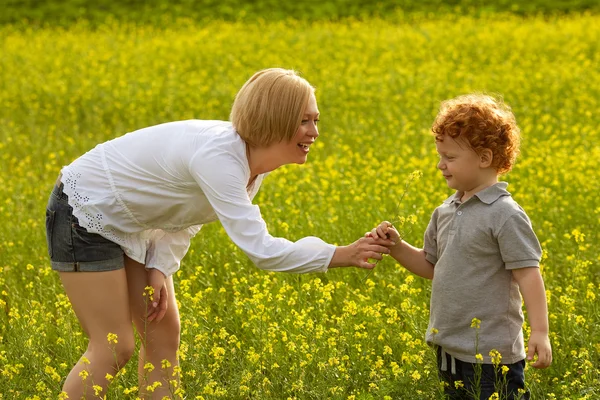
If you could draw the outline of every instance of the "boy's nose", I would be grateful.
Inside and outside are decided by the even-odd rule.
[[[441,170],[445,169],[446,166],[445,165],[442,161],[441,159],[437,164],[437,168]]]

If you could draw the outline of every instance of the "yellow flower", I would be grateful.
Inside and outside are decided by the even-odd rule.
[[[476,359],[480,361],[483,361],[483,357],[481,353],[477,353],[475,356]]]
[[[81,377],[82,381],[85,381],[89,375],[89,372],[86,370],[82,370],[81,372],[80,370],[79,376]]]
[[[471,324],[471,328],[479,329],[480,328],[481,320],[480,320],[477,318],[473,318]]]
[[[497,367],[501,362],[502,357],[500,353],[496,350],[494,349],[489,352],[489,356],[491,357],[492,363],[493,365]]]
[[[107,340],[110,345],[110,343],[117,344],[118,342],[118,335],[113,333],[108,333],[107,336]]]
[[[149,362],[148,362],[144,365],[143,369],[148,372],[152,372],[155,368],[153,364]]]
[[[144,290],[143,296],[144,295],[145,296],[152,297],[154,293],[154,288],[151,286],[146,286]]]

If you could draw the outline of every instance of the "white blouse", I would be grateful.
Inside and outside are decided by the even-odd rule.
[[[245,144],[229,122],[217,121],[188,120],[167,123],[138,130],[99,145],[62,169],[62,181],[75,217],[81,226],[120,245],[127,256],[151,268],[156,268],[168,276],[176,272],[190,245],[190,240],[200,229],[203,224],[219,219],[230,237],[260,269],[301,273],[326,271],[336,248],[315,237],[306,237],[295,242],[270,236],[258,206],[251,204],[266,174],[259,175],[251,186],[246,188],[250,175]]]

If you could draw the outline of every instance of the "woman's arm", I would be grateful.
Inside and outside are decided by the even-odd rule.
[[[266,224],[261,215],[259,207],[252,203],[246,190],[248,177],[244,167],[235,157],[228,158],[227,154],[217,152],[213,154],[204,154],[200,157],[194,157],[190,164],[190,171],[214,210],[226,232],[232,240],[252,261],[258,268],[278,272],[293,272],[298,273],[325,272],[329,267],[354,266],[365,268],[374,268],[374,264],[368,263],[368,258],[381,259],[380,253],[389,253],[388,249],[383,246],[384,242],[363,238],[347,246],[333,246],[314,236],[305,237],[293,242],[284,238],[276,237],[269,234]]]

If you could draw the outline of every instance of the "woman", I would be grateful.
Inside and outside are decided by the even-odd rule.
[[[382,239],[362,238],[347,246],[332,246],[315,237],[307,237],[295,242],[270,236],[258,208],[251,203],[267,174],[285,164],[305,162],[311,146],[319,135],[317,125],[319,114],[313,88],[293,71],[275,68],[259,71],[247,81],[236,96],[231,113],[231,122],[190,120],[168,123],[139,130],[99,145],[63,169],[49,201],[46,220],[49,252],[53,269],[57,270],[75,312],[89,339],[88,349],[66,378],[63,390],[72,398],[79,398],[86,393],[93,393],[92,384],[101,386],[104,394],[108,383],[106,374],[112,375],[128,361],[134,350],[132,319],[145,347],[140,352],[139,375],[147,377],[147,382],[162,381],[165,374],[159,367],[148,373],[142,369],[147,361],[158,367],[165,358],[176,367],[180,326],[172,279],[190,245],[190,240],[204,224],[219,219],[230,237],[259,268],[272,271],[305,273],[318,272],[341,266],[374,267],[369,258],[380,260],[390,242]],[[143,293],[148,284],[155,290],[148,310]],[[153,394],[157,399],[169,394],[168,385],[163,383]],[[117,334],[118,342],[108,346],[107,333]],[[88,379],[83,380],[79,374],[87,369]]]

